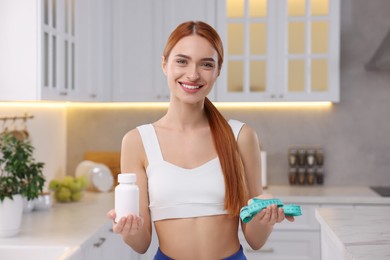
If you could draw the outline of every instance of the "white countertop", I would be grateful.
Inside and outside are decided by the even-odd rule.
[[[100,229],[108,221],[106,214],[110,209],[114,207],[114,196],[113,192],[107,193],[100,193],[86,192],[80,202],[62,203],[54,203],[51,209],[44,211],[33,211],[29,213],[24,213],[22,220],[21,231],[18,235],[8,238],[0,238],[0,246],[61,246],[70,247],[79,246],[86,241],[89,237]]]
[[[334,186],[330,187],[326,186],[301,186],[297,185],[291,186],[275,186],[273,185],[264,190],[267,193],[269,193],[287,203],[295,203],[332,204],[356,204],[363,205],[361,204],[378,205],[390,205],[390,197],[382,197],[368,187],[362,187]]]
[[[316,209],[316,217],[321,225],[321,230],[324,229],[332,235],[332,240],[338,248],[343,248],[343,255],[346,259],[365,260],[369,260],[390,259],[390,207],[373,207],[369,209],[359,208],[344,209],[336,208],[322,208]]]

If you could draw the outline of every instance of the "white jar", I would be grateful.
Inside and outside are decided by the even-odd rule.
[[[136,183],[136,174],[132,173],[123,173],[118,175],[118,180],[119,184],[115,187],[115,205],[116,217],[115,221],[118,222],[121,218],[130,215],[128,214],[139,215],[139,189]]]

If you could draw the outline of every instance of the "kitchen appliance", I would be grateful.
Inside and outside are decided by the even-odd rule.
[[[91,191],[106,192],[110,191],[113,188],[114,180],[112,173],[106,165],[87,160],[83,160],[85,161],[80,162],[76,168],[75,175],[76,177],[85,176],[89,182],[87,190]]]
[[[370,188],[381,196],[384,197],[390,197],[390,186],[374,186],[370,187]]]
[[[84,160],[87,160],[106,165],[110,170],[114,178],[114,186],[118,186],[118,180],[117,175],[121,172],[120,167],[120,152],[118,151],[87,151],[84,155]]]

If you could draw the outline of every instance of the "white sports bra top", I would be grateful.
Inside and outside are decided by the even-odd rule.
[[[187,218],[216,215],[227,214],[227,212],[224,208],[225,190],[224,178],[218,156],[202,165],[192,169],[186,169],[165,161],[162,155],[157,136],[154,128],[152,124],[147,124],[137,127],[141,137],[149,164],[147,167],[146,172],[148,179],[149,205],[152,221],[177,218]],[[228,120],[237,141],[237,137],[244,123],[234,120]]]

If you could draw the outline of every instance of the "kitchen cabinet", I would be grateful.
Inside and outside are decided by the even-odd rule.
[[[112,50],[113,64],[112,74],[113,90],[113,101],[169,101],[169,90],[166,79],[161,67],[161,59],[164,47],[170,33],[179,23],[190,20],[200,20],[208,22],[212,25],[215,25],[215,1],[200,0],[202,1],[182,0],[150,1],[136,0],[132,1],[118,0],[113,2],[113,46]]]
[[[266,243],[260,250],[252,250],[245,240],[241,232],[238,234],[248,260],[252,260],[265,258],[271,260],[279,260],[284,259],[289,260],[293,259],[300,260],[317,260],[321,259],[321,240],[320,227],[315,217],[315,209],[321,207],[344,208],[353,208],[353,204],[304,204],[300,204],[302,209],[302,216],[296,217],[293,223],[286,221],[275,225],[274,229]]]
[[[108,24],[104,22],[109,14],[109,2],[102,0],[95,1],[55,0],[35,1],[25,0],[3,0],[0,4],[0,33],[2,40],[0,44],[0,83],[1,89],[0,100],[8,101],[13,100],[56,100],[79,101],[96,101],[109,100],[109,85],[110,73],[106,73],[109,69],[109,40],[108,33],[110,29]]]
[[[75,27],[75,4],[74,0],[48,0],[46,1],[38,1],[38,7],[41,12],[38,12],[38,22],[37,26],[41,31],[38,30],[37,36],[41,41],[41,45],[37,51],[37,63],[41,70],[37,77],[40,78],[37,85],[37,89],[41,91],[41,96],[37,96],[37,99],[50,100],[67,100],[77,95],[78,88],[76,88],[75,77],[76,70],[75,65],[76,42]]]
[[[0,96],[0,100],[33,100],[40,99],[42,95],[43,74],[42,70],[43,66],[43,61],[41,57],[41,47],[44,40],[51,45],[49,42],[57,42],[57,15],[52,15],[55,26],[51,26],[53,29],[50,34],[47,31],[45,40],[43,37],[43,22],[44,18],[43,11],[44,6],[43,1],[19,0],[4,0],[0,2],[0,33],[1,37],[0,46],[0,83],[1,89]],[[56,59],[57,49],[52,48],[53,59]],[[53,6],[50,13],[57,13],[56,6]],[[46,22],[49,18],[49,11],[46,14]],[[52,74],[57,75],[53,70]],[[50,4],[46,0],[47,6]],[[47,29],[49,32],[49,25]]]
[[[112,44],[111,45],[112,37],[111,31],[112,29],[112,4],[110,0],[84,0],[82,1],[75,1],[76,6],[75,13],[76,37],[75,41],[77,46],[75,53],[75,88],[73,91],[77,93],[69,98],[71,101],[111,101],[111,74],[112,66],[111,62]]]
[[[73,2],[61,0],[34,1],[26,0],[3,0],[0,5],[1,20],[0,33],[2,40],[0,44],[0,68],[1,100],[19,100],[62,99],[67,88],[72,89],[74,78],[73,56],[75,48],[72,11],[74,6]],[[67,7],[69,12],[65,13],[65,2]]]
[[[245,240],[240,230],[239,237],[245,253],[248,260],[262,259],[263,258],[271,260],[291,259],[308,260],[320,259],[320,239],[319,226],[315,219],[314,212],[316,207],[320,205],[312,204],[308,204],[306,205],[301,205],[303,214],[302,216],[296,218],[294,223],[292,223],[285,221],[279,224],[275,225],[274,229],[266,243],[260,250],[252,250]]]
[[[339,52],[340,12],[339,1],[319,0],[242,0],[238,1],[228,0],[214,1],[170,0],[162,1],[88,0],[84,1],[66,0],[15,0],[2,0],[0,8],[0,34],[3,39],[0,43],[0,83],[1,89],[0,100],[56,100],[79,101],[169,101],[169,89],[161,67],[161,55],[169,34],[179,23],[189,20],[202,20],[214,26],[221,35],[225,49],[225,61],[219,78],[209,98],[214,101],[339,101]]]
[[[43,78],[42,87],[43,94],[41,99],[46,100],[91,101],[111,101],[111,95],[110,84],[111,76],[110,70],[111,68],[110,34],[111,26],[110,20],[111,16],[111,5],[109,0],[87,0],[83,1],[67,0],[46,0],[44,5],[42,61],[43,59]],[[53,21],[57,15],[59,29],[57,31],[58,37],[57,41],[51,40],[50,33],[53,29]],[[56,12],[52,9],[56,6]],[[48,22],[46,22],[46,16],[48,16]],[[46,38],[48,33],[48,41]]]
[[[81,247],[79,251],[70,258],[71,259],[100,260],[110,259],[127,260],[138,260],[138,254],[134,251],[127,245],[123,241],[121,236],[112,232],[111,227],[111,223],[107,223],[86,241]]]
[[[79,251],[72,255],[69,260],[77,260],[81,259],[88,260],[97,260],[99,259],[104,260],[108,259],[123,260],[148,260],[152,259],[157,251],[158,245],[158,241],[156,233],[153,228],[152,237],[152,241],[147,252],[144,254],[139,254],[137,253],[123,241],[121,236],[112,232],[112,222],[108,222],[95,233],[81,246]]]
[[[225,46],[225,64],[219,80],[217,96],[217,101],[328,101],[339,102],[339,55],[340,13],[339,0],[332,1],[326,0],[242,0],[238,1],[228,0],[218,1],[218,16],[217,20],[218,28]]]

